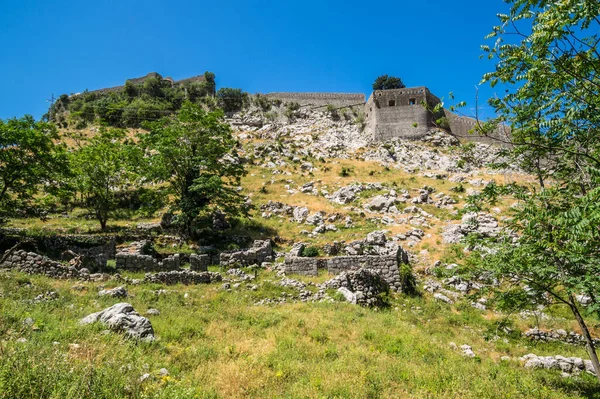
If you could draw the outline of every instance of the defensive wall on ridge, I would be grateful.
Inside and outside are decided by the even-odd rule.
[[[325,106],[330,104],[334,106],[342,107],[349,106],[362,106],[365,102],[365,94],[331,93],[310,93],[277,92],[265,94],[266,98],[280,100],[284,102],[295,102],[303,106],[307,106],[311,105],[318,106]]]
[[[169,77],[163,78],[162,81],[167,81],[171,83],[171,85],[181,85],[193,82],[203,82],[206,80],[204,74],[176,81]],[[142,77],[132,78],[126,80],[136,85],[140,85],[144,83],[147,79],[154,78],[160,76],[157,72],[151,72],[146,75]],[[89,93],[95,93],[102,94],[119,91],[123,89],[125,85],[121,85],[108,88],[105,88],[92,91],[89,91]]]
[[[467,117],[458,115],[444,108],[445,115],[449,123],[451,134],[460,139],[489,144],[507,145],[510,141],[511,129],[507,126],[500,126],[492,132],[487,135],[483,135],[477,132],[479,122],[474,118]]]

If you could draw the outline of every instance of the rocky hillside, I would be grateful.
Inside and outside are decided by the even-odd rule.
[[[227,249],[213,242],[189,240],[172,232],[161,212],[150,218],[115,221],[116,234],[98,236],[87,219],[76,213],[51,215],[42,227],[37,219],[15,218],[3,232],[9,237],[31,234],[35,243],[5,252],[0,263],[0,397],[28,397],[43,390],[50,397],[79,397],[80,392],[91,392],[90,397],[341,397],[345,398],[408,397],[494,398],[499,396],[552,398],[597,397],[598,386],[579,331],[563,309],[549,304],[518,313],[505,312],[488,292],[500,283],[483,276],[468,279],[462,271],[479,239],[500,235],[508,209],[519,204],[507,196],[493,206],[475,211],[470,200],[491,182],[535,182],[503,157],[501,148],[482,144],[463,144],[441,130],[433,130],[424,140],[373,143],[362,133],[361,118],[351,110],[293,109],[284,105],[267,111],[255,107],[227,118],[241,144],[238,148],[248,170],[239,188],[253,207],[251,218],[234,221],[216,214],[212,228],[226,238]],[[600,338],[600,323],[591,316],[592,334]],[[82,243],[82,237],[92,237],[97,241]]]

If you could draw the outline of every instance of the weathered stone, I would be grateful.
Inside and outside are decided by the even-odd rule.
[[[149,320],[141,316],[136,312],[131,304],[125,303],[118,303],[99,312],[91,314],[80,320],[80,324],[84,325],[96,322],[100,322],[109,328],[114,331],[123,332],[128,336],[135,339],[150,341],[154,341],[154,331]]]

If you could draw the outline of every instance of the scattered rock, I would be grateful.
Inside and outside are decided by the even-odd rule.
[[[128,292],[127,291],[124,287],[120,286],[112,289],[107,289],[101,290],[98,294],[98,296],[106,296],[114,298],[123,298],[128,296]]]

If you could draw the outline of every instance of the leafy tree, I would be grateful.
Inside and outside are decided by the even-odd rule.
[[[72,154],[75,186],[82,195],[84,204],[99,222],[102,230],[106,230],[107,222],[117,207],[120,193],[138,185],[140,181],[139,169],[141,164],[142,154],[141,148],[127,138],[124,130],[114,129],[102,129],[99,134],[95,136],[86,144]]]
[[[58,191],[62,186],[63,177],[68,174],[68,167],[65,147],[54,143],[59,137],[56,127],[52,124],[45,122],[36,122],[32,116],[28,115],[18,119],[0,120],[0,216],[4,216],[10,211],[14,211],[14,207],[20,203],[29,203],[40,189],[52,193]]]
[[[225,88],[221,88],[216,94],[218,101],[220,107],[226,112],[233,112],[238,111],[242,109],[245,101],[247,101],[247,93],[244,93],[241,89]]]
[[[239,185],[240,179],[246,172],[236,150],[237,142],[233,137],[229,125],[223,122],[223,114],[221,110],[209,112],[190,102],[186,102],[175,118],[166,118],[154,123],[150,123],[146,126],[150,132],[141,137],[150,155],[151,170],[153,177],[168,181],[175,196],[174,211],[178,213],[177,221],[187,234],[191,235],[195,226],[199,226],[202,218],[220,209],[230,214],[238,214],[244,211],[244,199],[236,189]]]
[[[519,235],[516,244],[505,241],[498,244],[494,255],[487,256],[485,262],[501,277],[508,277],[519,286],[537,294],[539,298],[543,294],[568,307],[581,328],[597,375],[600,380],[600,366],[594,345],[584,318],[586,311],[600,313],[600,304],[597,297],[600,287],[600,108],[600,55],[597,47],[600,41],[600,3],[595,0],[566,0],[558,2],[541,0],[508,0],[511,12],[499,15],[500,23],[488,37],[495,40],[495,45],[482,47],[491,59],[497,60],[495,71],[485,75],[483,80],[493,86],[503,84],[504,95],[489,101],[499,116],[494,120],[479,124],[478,130],[487,134],[500,123],[508,124],[512,129],[507,152],[523,168],[537,177],[537,186],[489,186],[483,194],[492,202],[501,194],[511,193],[520,200],[520,207],[514,209],[510,226]],[[584,310],[576,299],[577,295],[589,295],[593,304]]]
[[[373,90],[381,90],[400,89],[406,87],[400,78],[386,75],[382,75],[377,78],[373,84]]]

